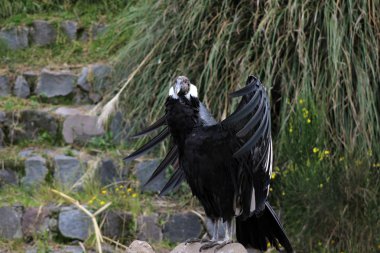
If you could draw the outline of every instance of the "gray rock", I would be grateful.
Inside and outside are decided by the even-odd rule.
[[[26,209],[22,218],[22,230],[24,237],[32,237],[37,234],[42,233],[43,233],[49,230],[49,217],[50,213],[48,209],[46,208],[37,208],[34,207],[30,208],[26,208]]]
[[[199,217],[192,213],[189,212],[185,213],[175,214],[169,218],[168,222],[164,226],[163,233],[164,239],[173,242],[183,242],[188,239],[195,238],[199,238],[202,230],[202,226]]]
[[[32,247],[28,247],[25,251],[25,253],[38,253],[38,248],[34,246]]]
[[[48,173],[48,170],[46,166],[46,160],[40,156],[29,157],[25,162],[25,176],[22,180],[22,184],[26,186],[36,186],[44,182],[46,177]]]
[[[225,246],[220,249],[216,250],[216,247],[215,247],[205,250],[200,251],[203,253],[247,253],[247,251],[244,247],[244,246],[238,243],[233,243]],[[198,243],[193,243],[189,244],[181,243],[173,249],[170,253],[197,253],[201,252],[199,251],[200,247],[204,244]]]
[[[53,140],[57,138],[58,132],[58,120],[47,112],[46,111],[24,110],[17,114],[9,113],[7,117],[18,123],[15,128],[11,121],[9,127],[8,138],[12,144],[17,143],[23,141],[31,140],[39,138],[42,133],[46,135]]]
[[[99,23],[97,24],[93,24],[90,29],[91,33],[91,35],[92,39],[96,39],[97,38],[105,33],[107,29],[107,25]]]
[[[80,88],[76,88],[74,94],[73,102],[78,105],[80,105],[91,104],[92,102],[89,97],[89,94],[81,89]]]
[[[92,77],[87,79],[92,79],[92,87],[93,91],[97,93],[104,94],[104,93],[108,87],[109,88],[111,76],[113,70],[111,66],[104,64],[92,64],[94,65],[90,65],[90,71],[89,75]]]
[[[127,134],[127,125],[123,118],[123,114],[120,112],[116,112],[114,116],[111,121],[109,128],[110,132],[112,133],[113,141],[116,144],[120,144],[126,138]]]
[[[120,178],[116,167],[114,163],[111,159],[103,159],[97,169],[97,176],[96,178],[100,180],[100,182],[101,186],[105,186],[115,182],[120,181]]]
[[[65,120],[63,124],[63,128],[62,132],[64,139],[66,143],[75,143],[73,142],[81,143],[85,143],[92,138],[98,136],[102,136],[105,132],[102,126],[97,123],[98,118],[97,116],[79,115],[71,115],[73,116],[68,116]]]
[[[21,220],[21,216],[19,212],[17,212],[14,208],[6,206],[2,207],[0,207],[0,238],[9,239],[17,239],[22,238]]]
[[[18,180],[16,172],[11,170],[5,169],[0,169],[0,188],[5,185],[9,184],[13,185],[17,185],[18,184]]]
[[[10,95],[10,92],[11,88],[10,90],[9,80],[7,76],[1,75],[0,76],[0,97],[2,97]]]
[[[102,234],[118,241],[124,242],[130,237],[133,235],[133,216],[131,213],[125,212],[120,212],[110,211],[104,214],[104,223],[102,229]]]
[[[18,156],[21,158],[27,158],[32,156],[32,154],[33,156],[35,151],[34,148],[27,148],[22,150],[18,153]]]
[[[26,80],[23,76],[18,76],[15,82],[15,84],[13,90],[14,95],[21,98],[25,98],[29,97],[31,91],[30,90],[30,86]]]
[[[64,207],[59,214],[58,221],[58,228],[61,234],[65,237],[71,239],[76,239],[84,241],[88,238],[92,230],[92,223],[90,217],[89,217],[81,211],[76,208],[72,207]]]
[[[155,178],[154,180],[147,185],[143,186],[148,180],[153,172],[158,166],[160,162],[160,160],[156,159],[157,160],[146,161],[138,163],[135,168],[135,174],[137,178],[140,183],[141,190],[144,192],[158,192],[162,190],[166,183],[165,173],[163,173]]]
[[[152,242],[157,242],[162,240],[163,236],[161,228],[158,225],[158,217],[157,213],[149,216],[139,216],[138,219],[137,223],[138,231],[137,239],[140,240]]]
[[[34,71],[27,71],[22,74],[23,76],[26,80],[30,86],[31,88],[31,92],[34,92],[39,77],[39,73]]]
[[[5,134],[4,133],[2,129],[0,127],[0,148],[3,148],[5,144],[4,141]]]
[[[95,92],[90,92],[89,94],[89,98],[92,102],[96,104],[97,103],[102,99],[102,96],[99,94]]]
[[[2,111],[0,111],[0,123],[4,123],[6,120],[6,113]]]
[[[56,39],[56,31],[53,25],[46,21],[42,20],[35,20],[32,25],[33,29],[31,30],[32,40],[34,43],[40,46],[43,46],[54,43]]]
[[[25,27],[16,27],[14,28],[5,28],[0,30],[0,41],[3,41],[7,47],[13,50],[22,49],[28,47],[29,42],[28,39],[29,30]]]
[[[78,78],[77,83],[78,86],[82,89],[86,91],[89,91],[90,89],[90,84],[88,80],[89,68],[87,67],[83,67],[81,73]]]
[[[63,155],[58,155],[54,157],[55,166],[54,171],[54,177],[57,183],[61,185],[61,186],[65,188],[69,188],[75,184],[83,175],[84,173],[84,167],[82,166],[77,158]]]
[[[146,242],[137,240],[136,240],[131,243],[127,252],[134,253],[155,253],[155,252],[151,246]]]
[[[61,28],[66,35],[70,40],[76,40],[77,37],[78,23],[74,21],[68,20],[67,21],[63,21],[61,24]]]
[[[46,70],[42,70],[39,80],[37,84],[36,91],[35,91],[37,95],[44,96],[50,98],[60,96],[66,96],[70,94],[74,91],[76,76],[69,72],[65,71],[59,72],[55,72]]]

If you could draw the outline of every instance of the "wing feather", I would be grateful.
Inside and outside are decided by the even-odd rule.
[[[155,170],[147,181],[144,185],[144,186],[148,184],[165,170],[166,167],[174,162],[178,157],[178,150],[177,146],[173,146],[171,150],[168,152],[166,156]]]
[[[143,136],[153,131],[166,124],[166,115],[164,115],[154,123],[140,132],[130,137],[133,138],[138,138]]]
[[[125,158],[124,157],[124,161],[130,161],[142,155],[154,147],[159,143],[164,140],[168,135],[169,137],[169,129],[166,127],[165,129],[160,132],[160,133],[147,143],[141,147],[136,151],[131,154]]]

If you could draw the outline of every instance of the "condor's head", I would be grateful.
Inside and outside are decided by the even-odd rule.
[[[169,91],[169,97],[173,99],[177,99],[186,101],[185,98],[189,101],[193,98],[198,98],[198,94],[196,86],[190,83],[190,80],[185,76],[178,76],[174,81]]]
[[[181,134],[180,135],[189,133],[199,122],[199,103],[198,94],[196,86],[192,84],[188,78],[184,76],[178,76],[173,82],[171,87],[169,91],[169,95],[166,104],[166,117],[169,128],[173,135]]]

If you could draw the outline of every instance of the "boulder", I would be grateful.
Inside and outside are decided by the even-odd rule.
[[[89,68],[87,67],[83,67],[81,73],[78,78],[77,83],[78,86],[82,89],[86,91],[89,91],[91,87],[90,85],[91,85],[88,80]]]
[[[116,112],[112,119],[109,127],[109,131],[112,133],[113,142],[116,144],[120,144],[126,139],[127,133],[127,125],[123,118],[123,114],[120,112]]]
[[[15,82],[15,84],[13,90],[13,94],[18,97],[23,98],[28,98],[31,92],[30,86],[26,80],[23,76],[18,76]]]
[[[45,181],[45,179],[48,173],[48,170],[46,166],[46,160],[40,156],[36,156],[28,158],[27,158],[25,162],[25,176],[21,181],[24,186],[37,186]]]
[[[115,182],[120,181],[120,177],[117,168],[114,163],[111,159],[103,159],[99,165],[99,167],[97,169],[97,176],[96,178],[100,180],[100,182],[101,186],[105,186]]]
[[[238,243],[234,243],[226,245],[225,246],[217,250],[216,251],[216,247],[211,248],[206,250],[203,250],[200,252],[205,253],[247,253],[247,251],[244,247],[244,246]],[[171,253],[199,253],[200,251],[200,247],[204,244],[198,243],[191,243],[189,244],[181,243],[170,252]]]
[[[74,21],[70,20],[66,20],[61,23],[61,28],[62,30],[65,34],[70,40],[75,40],[77,39],[78,23]]]
[[[4,147],[5,143],[4,145],[4,139],[5,135],[2,129],[0,127],[0,148]]]
[[[56,155],[54,158],[55,167],[54,170],[54,177],[57,183],[64,188],[67,189],[71,187],[83,176],[85,171],[83,167],[78,159],[74,157],[62,155]]]
[[[152,242],[157,242],[162,241],[163,236],[162,231],[158,224],[158,217],[157,213],[149,216],[139,216],[137,222],[138,231],[137,239],[140,240]]]
[[[51,44],[55,42],[57,34],[55,29],[53,25],[46,21],[42,20],[36,20],[34,21],[33,21],[31,33],[32,37],[32,41],[36,44],[40,46],[43,46]]]
[[[10,90],[9,80],[7,76],[1,75],[0,76],[0,97],[2,97],[10,95],[10,92],[11,88]]]
[[[35,88],[36,87],[39,76],[39,72],[33,71],[26,71],[22,74],[23,76],[30,86],[30,91],[33,92],[34,92]]]
[[[7,118],[13,119],[13,121],[19,123],[15,128],[11,123],[9,126],[8,138],[11,143],[16,143],[22,141],[37,139],[42,134],[49,136],[53,140],[57,138],[58,131],[58,120],[51,115],[47,112],[43,111],[29,110],[24,110],[16,114],[8,113]]]
[[[63,207],[59,213],[58,222],[58,227],[59,231],[65,238],[72,239],[77,239],[82,241],[86,240],[89,236],[92,230],[92,225],[91,218],[85,214],[80,210],[74,207]]]
[[[160,160],[156,159],[157,160],[145,161],[141,162],[136,165],[135,170],[135,174],[137,178],[140,183],[141,190],[144,192],[158,192],[162,190],[166,183],[165,173],[162,173],[158,176],[151,182],[147,185],[144,186],[144,185],[150,177],[153,172],[158,166],[160,162]]]
[[[102,126],[97,123],[98,120],[98,116],[78,115],[71,115],[66,118],[63,124],[63,135],[65,142],[70,144],[75,142],[80,143],[85,143],[94,137],[98,136],[102,136],[105,132]]]
[[[132,253],[155,253],[155,252],[151,246],[146,242],[137,240],[134,240],[130,245],[127,251],[127,252]]]
[[[175,214],[170,216],[169,220],[165,223],[163,231],[163,238],[171,242],[183,242],[187,240],[187,239],[198,238],[201,234],[202,229],[202,225],[200,220],[198,216],[190,212]]]
[[[117,241],[125,242],[127,239],[133,235],[133,226],[134,222],[132,213],[124,212],[109,211],[104,214],[104,223],[102,229],[102,234]]]
[[[17,185],[18,183],[17,173],[15,171],[6,169],[0,169],[0,188],[5,185]]]
[[[0,208],[0,238],[9,239],[17,239],[22,238],[21,220],[21,216],[20,213],[15,210],[16,209],[11,207],[5,206],[1,207]]]
[[[38,233],[43,233],[49,230],[49,217],[50,213],[48,209],[46,208],[37,208],[33,207],[31,208],[26,208],[24,214],[22,218],[22,230],[24,237],[32,237]]]
[[[92,89],[95,93],[104,94],[104,93],[108,87],[109,88],[111,76],[113,71],[112,67],[106,64],[96,63],[98,64],[93,64],[89,66],[90,71],[89,71],[87,79],[88,80],[92,83]]]
[[[36,89],[36,94],[42,96],[49,98],[61,96],[65,96],[69,95],[74,91],[76,76],[71,73],[67,71],[56,72],[47,70],[43,70],[40,75],[39,81],[38,81]]]
[[[8,48],[13,50],[22,49],[28,47],[29,42],[28,39],[29,29],[25,27],[15,27],[13,28],[5,28],[0,30],[0,41],[2,41]]]

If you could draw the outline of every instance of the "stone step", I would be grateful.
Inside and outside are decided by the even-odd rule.
[[[51,45],[57,43],[57,35],[61,30],[69,41],[77,40],[84,41],[93,40],[97,38],[105,32],[107,28],[107,25],[103,23],[95,23],[95,22],[88,27],[84,27],[74,20],[64,20],[59,23],[51,22],[44,20],[34,20],[28,25],[0,28],[0,42],[4,43],[8,50],[18,50],[27,48],[33,45],[41,47]]]
[[[86,146],[96,138],[107,138],[107,144],[119,145],[126,140],[127,132],[127,125],[120,112],[115,113],[111,118],[108,131],[98,123],[98,117],[91,115],[92,106],[88,105],[86,106],[50,106],[34,109],[24,109],[13,111],[0,111],[0,146],[16,145],[22,143],[44,141],[56,145],[73,145]]]
[[[11,73],[5,70],[0,71],[0,97],[11,96],[16,96],[22,98],[28,98],[34,96],[45,102],[56,104],[61,102],[79,104],[94,104],[99,102],[107,91],[111,86],[111,80],[113,73],[113,67],[104,63],[95,63],[84,67],[74,66],[64,66],[57,68],[45,68],[41,70],[30,70],[26,71],[22,70]]]

